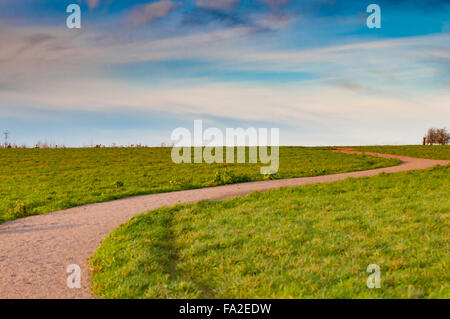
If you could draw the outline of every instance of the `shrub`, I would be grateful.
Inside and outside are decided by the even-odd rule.
[[[114,183],[115,187],[120,188],[124,186],[124,183],[121,181],[117,181]]]
[[[215,173],[214,179],[212,183],[212,184],[217,185],[222,185],[235,183],[246,182],[250,181],[252,179],[247,175],[236,175],[232,172],[227,170],[217,170]]]
[[[190,188],[192,185],[193,181],[192,177],[187,177],[179,178],[173,177],[169,182],[170,185],[172,186],[179,187]]]
[[[273,180],[278,178],[278,175],[276,174],[265,174],[263,178],[265,180]]]
[[[11,209],[9,214],[11,219],[13,219],[25,217],[31,215],[31,211],[29,207],[22,201],[16,201],[13,208]]]

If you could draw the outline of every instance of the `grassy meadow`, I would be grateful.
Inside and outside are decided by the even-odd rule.
[[[435,159],[450,160],[450,145],[408,145],[404,146],[370,146],[354,147],[355,150],[365,151],[370,152],[374,152],[398,155],[410,156],[411,157],[424,158]]]
[[[267,178],[284,178],[320,175],[397,165],[398,161],[371,157],[336,153],[327,148],[281,147],[279,172],[272,176],[262,176],[259,170],[262,164],[174,164],[171,159],[171,148],[91,148],[69,149],[0,149],[0,223],[22,217],[64,209],[84,204],[111,200],[136,195],[182,190],[231,183],[260,180]]]
[[[135,217],[109,235],[91,260],[93,271],[93,294],[107,298],[450,298],[450,266],[450,166],[433,168],[428,170],[379,175],[371,178],[351,179],[328,184],[320,184],[274,190],[263,193],[256,192],[244,197],[163,208]],[[366,285],[368,274],[366,270],[369,263],[381,266],[381,289],[368,289]]]

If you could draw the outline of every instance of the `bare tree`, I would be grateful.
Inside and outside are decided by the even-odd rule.
[[[448,145],[450,140],[450,133],[444,128],[439,128],[441,129],[437,129],[436,133],[437,137],[437,142],[441,145]]]
[[[436,144],[445,145],[449,144],[450,138],[450,133],[444,128],[439,128],[441,129],[435,128],[430,128],[427,133],[426,138],[426,140],[427,144],[432,145]]]
[[[430,145],[433,145],[435,143],[436,139],[435,128],[429,128],[426,135],[426,143]]]

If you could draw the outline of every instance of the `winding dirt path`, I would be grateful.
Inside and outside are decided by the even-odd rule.
[[[399,156],[366,152],[365,154],[389,158],[397,158],[403,162],[399,165],[385,168],[321,176],[254,182],[191,190],[140,196],[107,202],[82,206],[56,212],[30,217],[9,222],[0,225],[0,298],[91,298],[90,289],[88,259],[94,252],[106,235],[133,216],[165,205],[170,206],[179,203],[187,203],[202,200],[211,200],[243,195],[253,191],[264,191],[281,187],[287,187],[317,183],[325,183],[342,180],[348,177],[358,177],[373,176],[383,172],[389,173],[427,168],[437,165],[447,165],[449,161],[441,160],[421,159]],[[69,264],[78,264],[81,268],[82,274],[81,289],[68,288],[66,284],[67,274],[66,269]],[[360,153],[347,149],[339,149],[345,153]]]

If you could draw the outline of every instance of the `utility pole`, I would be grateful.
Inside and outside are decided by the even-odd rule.
[[[10,131],[6,130],[3,132],[4,138],[4,146],[7,147],[8,143],[9,132]]]

